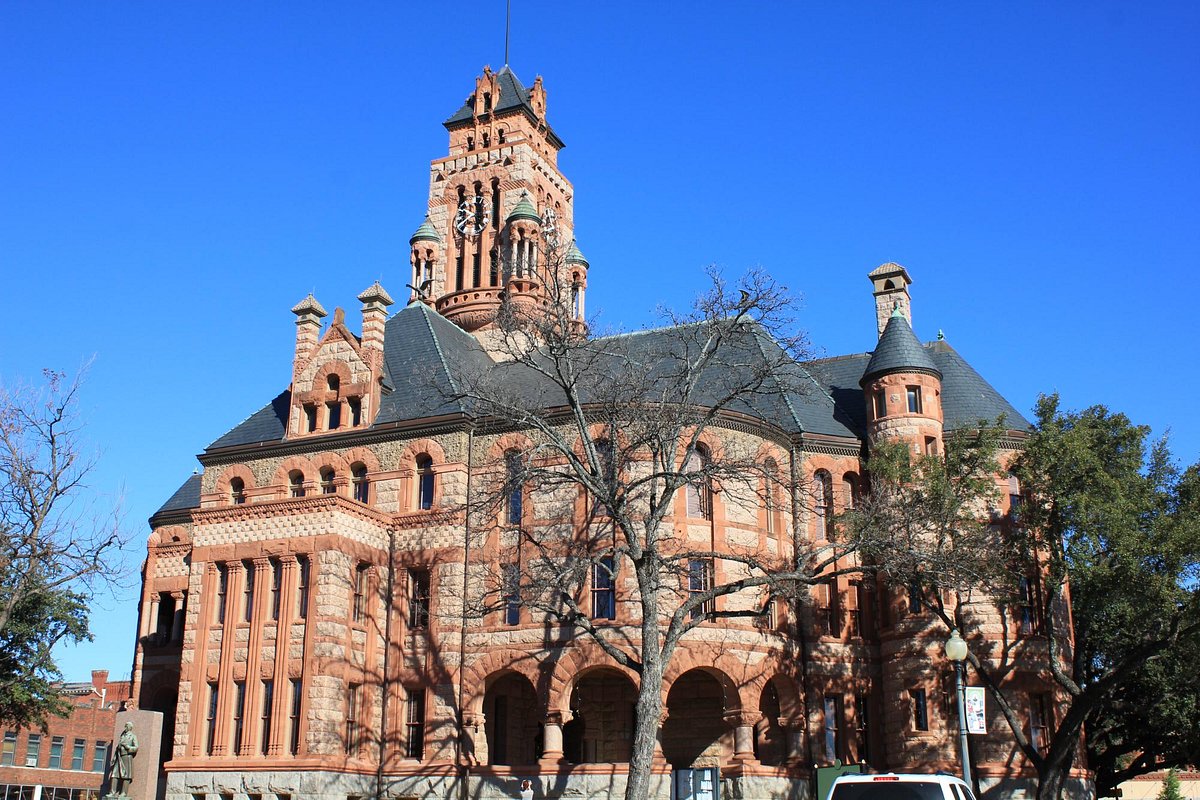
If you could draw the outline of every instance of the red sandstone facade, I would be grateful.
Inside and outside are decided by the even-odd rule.
[[[171,800],[302,797],[514,796],[519,778],[534,778],[537,795],[619,793],[629,753],[637,676],[608,660],[588,639],[516,607],[475,617],[464,603],[480,567],[501,558],[504,534],[470,533],[461,512],[471,487],[511,449],[530,445],[520,432],[477,436],[466,419],[428,402],[425,416],[405,417],[396,405],[422,403],[398,389],[399,371],[422,330],[437,345],[440,316],[487,343],[502,292],[522,303],[567,302],[581,321],[588,265],[573,243],[573,188],[556,167],[561,142],[545,122],[546,95],[540,79],[527,91],[508,70],[484,73],[464,108],[449,121],[450,155],[432,162],[428,218],[412,239],[413,304],[389,321],[390,295],[376,283],[362,294],[361,336],[351,331],[340,308],[322,331],[325,310],[311,295],[299,304],[290,391],[204,452],[203,469],[151,520],[133,685],[138,706],[166,714],[167,794]],[[817,589],[811,606],[775,602],[764,617],[702,624],[670,664],[656,765],[664,798],[672,768],[719,767],[727,791],[741,797],[805,797],[813,767],[842,759],[884,770],[958,769],[951,673],[940,651],[944,632],[899,589],[843,576]],[[676,502],[675,528],[723,549],[752,546],[788,559],[793,526],[818,544],[858,490],[864,449],[878,436],[903,437],[921,451],[940,452],[946,423],[941,372],[892,370],[862,385],[864,434],[830,428],[783,437],[768,422],[727,431],[812,486],[812,491],[759,504],[715,493],[710,503]],[[1047,685],[1022,666],[1024,652],[1045,646],[1027,619],[979,600],[969,613],[979,622],[968,638],[1013,661],[1006,687],[1033,727],[1053,726],[1054,698]],[[985,788],[1031,777],[998,714],[991,715],[989,736],[974,738],[974,767]],[[871,274],[880,334],[896,307],[910,320],[908,273],[887,263]],[[636,622],[620,576],[611,586],[595,579],[579,597],[615,628]],[[533,529],[555,523],[531,497],[519,522]],[[433,372],[445,351],[432,345],[424,353]],[[543,254],[558,248],[567,254],[549,267]],[[762,598],[734,596],[721,602],[750,605]],[[550,285],[570,286],[570,295],[550,296]],[[813,369],[841,368],[836,358]]]
[[[109,681],[107,671],[93,671],[91,682],[65,684],[61,689],[71,706],[69,716],[49,718],[44,729],[4,729],[0,746],[0,797],[4,800],[31,800],[38,786],[43,800],[97,800],[107,765],[117,713],[130,697],[131,681]]]

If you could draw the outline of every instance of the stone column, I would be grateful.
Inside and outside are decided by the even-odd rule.
[[[171,593],[175,606],[170,634],[170,641],[176,643],[181,642],[183,638],[185,619],[185,613],[186,591],[176,591]]]
[[[160,600],[160,595],[157,591],[150,594],[150,601],[148,605],[148,615],[144,627],[143,636],[154,636],[154,644],[157,644],[158,628],[158,619]]]
[[[290,741],[290,731],[285,729],[290,718],[289,713],[292,701],[288,667],[290,644],[291,624],[294,616],[298,573],[298,563],[294,557],[283,557],[281,561],[281,580],[279,590],[279,613],[276,625],[276,637],[274,671],[274,703],[268,749],[268,756],[280,756],[285,741]]]
[[[780,717],[778,721],[780,726],[784,729],[786,746],[785,753],[785,763],[790,766],[796,766],[805,764],[804,744],[805,720],[802,714],[789,717]]]
[[[725,722],[734,727],[734,752],[731,760],[744,764],[759,764],[754,753],[754,725],[761,717],[761,713],[755,711],[737,710],[728,712],[724,716]]]
[[[218,700],[214,730],[212,756],[225,756],[230,754],[232,716],[237,694],[233,679],[233,667],[237,620],[240,615],[240,605],[232,600],[242,596],[244,587],[244,569],[241,561],[228,561],[226,565],[227,579],[218,686]]]
[[[540,760],[542,764],[549,766],[556,766],[564,760],[563,747],[563,720],[560,712],[552,711],[547,716],[543,724],[543,753]]]

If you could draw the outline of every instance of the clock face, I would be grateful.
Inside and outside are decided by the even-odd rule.
[[[473,237],[485,230],[490,218],[486,198],[480,195],[476,195],[463,199],[458,208],[454,221],[454,227],[464,236]]]

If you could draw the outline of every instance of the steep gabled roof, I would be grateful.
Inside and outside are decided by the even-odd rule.
[[[536,119],[536,114],[529,100],[529,91],[506,64],[496,75],[500,93],[499,99],[493,106],[492,113],[499,115],[509,111],[520,110],[528,114],[531,118]],[[470,120],[473,115],[473,104],[468,100],[464,105],[443,123],[447,127]]]
[[[267,405],[247,418],[208,446],[206,451],[241,445],[267,441],[281,440],[284,436],[291,403],[290,390],[284,390]]]

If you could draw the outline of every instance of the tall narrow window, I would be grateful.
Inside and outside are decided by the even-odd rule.
[[[63,753],[65,742],[65,738],[61,736],[54,736],[51,740],[50,752],[48,766],[51,769],[61,769]]]
[[[482,267],[481,260],[482,254],[478,249],[473,253],[472,260],[472,286],[477,287],[482,286]]]
[[[693,559],[688,562],[688,582],[689,598],[694,598],[707,592],[713,588],[713,562],[707,559]],[[708,618],[714,612],[714,601],[710,598],[696,605],[691,611],[690,615],[693,620]]]
[[[352,622],[361,623],[366,616],[367,594],[369,570],[369,564],[361,563],[356,566],[353,578],[353,591]]]
[[[216,716],[217,712],[219,695],[218,692],[218,684],[215,682],[208,682],[208,705],[206,719],[206,753],[212,755],[214,750],[217,722]]]
[[[504,608],[503,612],[506,625],[514,626],[520,624],[520,566],[516,564],[507,564],[502,566],[502,573],[501,577]]]
[[[921,391],[919,386],[906,386],[907,409],[909,413],[922,413],[922,404]]]
[[[302,693],[303,686],[301,679],[290,679],[291,689],[291,702],[289,718],[290,728],[290,752],[293,756],[300,752]]]
[[[1029,694],[1030,743],[1035,750],[1044,756],[1047,752],[1049,747],[1051,734],[1048,696],[1044,694]]]
[[[341,402],[334,401],[327,404],[327,430],[338,430],[341,426]]]
[[[1009,512],[1011,519],[1015,522],[1019,522],[1019,517],[1021,502],[1021,490],[1019,478],[1014,473],[1009,473],[1007,480],[1007,489],[1009,500]]]
[[[712,519],[711,498],[711,480],[706,472],[710,461],[708,451],[701,446],[697,447],[685,462],[685,472],[693,475],[692,479],[688,484],[686,489],[687,511],[688,516],[708,519]]]
[[[294,498],[304,497],[306,493],[303,473],[296,469],[289,474],[289,484],[290,496]]]
[[[818,538],[833,540],[835,520],[832,481],[832,477],[826,470],[818,470],[813,476],[812,490],[814,498],[814,508],[816,523],[816,534]]]
[[[924,607],[922,586],[918,580],[914,579],[908,583],[908,613],[913,615],[921,613]]]
[[[913,718],[915,731],[929,731],[928,711],[926,693],[925,688],[919,688],[911,691],[913,707]]]
[[[1019,586],[1020,602],[1018,613],[1020,635],[1029,636],[1039,632],[1040,613],[1040,581],[1036,578],[1027,576],[1020,579]]]
[[[316,405],[310,404],[306,404],[304,408],[306,427],[307,432],[315,432],[317,429],[317,409]]]
[[[855,728],[857,744],[857,761],[869,764],[871,759],[870,748],[870,721],[869,696],[865,693],[857,693],[855,697]]]
[[[262,703],[260,724],[262,732],[260,750],[263,755],[268,755],[271,737],[274,702],[273,692],[274,682],[270,679],[264,679],[262,683]]]
[[[862,614],[863,587],[860,581],[850,581],[847,597],[847,620],[850,636],[854,638],[861,638],[863,633]]]
[[[246,499],[245,492],[245,484],[243,479],[239,477],[235,477],[230,480],[231,502],[234,504],[244,504]]]
[[[609,556],[600,558],[592,567],[591,585],[592,603],[592,618],[614,620],[615,616],[615,563],[613,557]]]
[[[362,402],[360,398],[356,397],[352,397],[347,400],[347,404],[349,409],[350,423],[351,427],[359,427],[362,423]],[[419,282],[415,285],[420,286]]]
[[[432,458],[426,454],[417,458],[416,465],[418,493],[417,501],[417,507],[422,510],[432,509],[434,502],[435,478]]]
[[[305,555],[297,556],[297,570],[298,574],[297,593],[297,617],[303,619],[307,617],[307,613],[309,600],[311,564],[309,557]]]
[[[6,731],[3,735],[3,742],[0,748],[0,766],[14,766],[16,757],[17,735],[17,731]]]
[[[40,759],[40,747],[42,739],[42,734],[32,732],[28,734],[24,766],[29,767],[38,767]],[[105,761],[101,759],[101,772],[103,769]],[[97,744],[104,744],[101,741]]]
[[[824,755],[827,762],[832,763],[839,755],[841,719],[841,697],[836,695],[825,695],[823,705]]]
[[[331,468],[327,468],[320,471],[320,488],[322,494],[332,494],[336,493],[336,472]]]
[[[243,602],[243,617],[244,621],[249,622],[252,620],[253,614],[255,587],[255,578],[256,572],[254,563],[249,561],[243,562],[244,579]]]
[[[764,463],[764,506],[767,537],[773,538],[776,533],[776,515],[778,511],[778,502],[776,497],[777,487],[777,465],[774,459],[767,459]]]
[[[242,750],[243,740],[246,691],[245,681],[235,681],[235,698],[232,712],[233,732],[233,754],[240,754]]]
[[[269,561],[272,577],[271,590],[271,620],[278,620],[280,616],[282,583],[282,562],[277,558],[271,558]]]
[[[505,454],[506,474],[506,517],[509,525],[519,525],[522,519],[523,481],[522,483],[523,467],[520,453],[516,451],[510,451]]]
[[[344,752],[348,755],[358,755],[360,748],[361,731],[359,723],[361,684],[349,683],[347,695],[347,705],[345,721],[345,731]]]
[[[603,486],[602,495],[596,502],[595,515],[605,517],[610,515],[609,503],[604,500],[614,498],[616,492],[615,481],[616,469],[614,449],[610,440],[606,438],[594,440],[595,453],[600,469],[599,477]]]
[[[410,569],[408,573],[409,587],[409,626],[410,630],[425,630],[429,624],[430,579],[429,572],[423,569]]]
[[[887,415],[886,394],[884,390],[878,390],[873,393],[874,409],[874,415],[877,420]]]
[[[848,472],[843,475],[843,493],[847,511],[855,509],[859,503],[859,482],[858,475],[853,472]]]
[[[816,623],[818,634],[824,636],[835,636],[839,633],[837,621],[837,606],[838,594],[835,579],[824,581],[817,586],[818,600],[816,612],[817,616]]]
[[[86,750],[86,741],[80,737],[73,740],[73,746],[71,766],[71,770],[81,771],[84,769],[84,765]],[[15,733],[14,735],[14,747],[15,745]]]
[[[369,502],[370,486],[367,467],[360,463],[352,466],[352,476],[353,496],[356,501],[365,504]]]
[[[410,759],[421,760],[423,756],[425,712],[425,692],[423,688],[410,688],[406,688],[406,706],[405,757]]]
[[[217,574],[216,617],[218,624],[223,624],[225,620],[227,600],[228,584],[228,568],[226,564],[222,563],[216,564]]]

